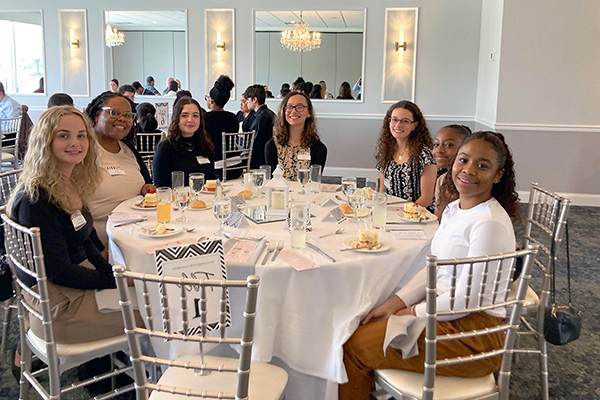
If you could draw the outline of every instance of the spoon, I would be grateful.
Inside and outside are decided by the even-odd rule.
[[[338,195],[335,195],[335,197],[337,200],[345,202],[347,200]]]
[[[189,228],[187,227],[183,227],[184,230],[188,233],[192,232],[196,229],[193,227]]]
[[[261,265],[265,265],[270,254],[274,252],[276,248],[277,242],[272,240],[268,242],[268,248],[266,253],[261,263]]]
[[[197,241],[197,242],[201,242],[209,240],[209,237],[207,236],[201,236]]]
[[[319,236],[319,238],[323,238],[329,236],[343,233],[345,229],[346,228],[342,227],[336,230],[337,231],[332,232]]]

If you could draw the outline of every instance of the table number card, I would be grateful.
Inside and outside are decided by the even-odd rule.
[[[227,279],[227,273],[224,258],[223,245],[221,240],[214,240],[182,246],[159,249],[155,253],[156,266],[158,275],[165,276],[199,279]],[[187,292],[187,304],[189,323],[189,329],[188,334],[198,334],[200,330],[200,287],[198,286]],[[221,290],[214,288],[206,289],[208,306],[207,315],[207,330],[214,330],[219,328],[219,317]],[[170,284],[165,286],[171,310],[180,310],[181,294],[181,288]],[[170,314],[171,321],[170,332],[182,333],[183,325],[180,312],[175,311]],[[229,300],[229,295],[227,295],[227,308],[226,327],[231,324]],[[162,293],[163,285],[159,283],[159,288]]]
[[[335,207],[324,217],[322,221],[325,222],[328,220],[333,220],[338,224],[346,220],[346,217],[342,210],[338,207]]]
[[[167,131],[170,122],[168,117],[169,113],[168,108],[168,102],[162,103],[155,103],[156,114],[156,118],[158,122],[158,126],[157,129],[161,131]]]
[[[227,226],[235,228],[240,228],[243,224],[247,224],[247,222],[244,217],[243,213],[238,211],[234,211],[229,214],[226,219],[224,223]]]
[[[235,210],[236,209],[238,210],[246,206],[246,202],[244,197],[240,195],[236,196],[231,196],[230,198],[232,203],[232,207],[233,205]]]
[[[312,203],[321,207],[332,206],[336,206],[337,204],[336,202],[329,198],[329,197],[330,196],[325,193],[321,193],[318,195],[314,197],[316,198],[313,198]]]

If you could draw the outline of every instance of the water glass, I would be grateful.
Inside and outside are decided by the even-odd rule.
[[[302,184],[302,190],[297,194],[302,195],[307,195],[310,193],[306,191],[306,185],[309,181],[310,175],[310,170],[308,169],[302,168],[297,170],[297,177],[298,181]]]
[[[317,164],[314,164],[310,166],[310,178],[311,192],[314,193],[320,193],[321,180],[322,176],[322,166]]]
[[[172,189],[168,187],[159,187],[157,190],[157,221],[160,223],[167,223],[170,221],[171,215]]]
[[[215,198],[213,201],[213,214],[216,219],[220,222],[219,230],[214,234],[218,236],[223,236],[223,225],[231,211],[231,199],[227,197],[222,197],[220,198]]]
[[[248,172],[243,174],[244,189],[247,190],[252,191],[254,194],[255,190],[255,187],[252,181],[252,173],[250,172]]]
[[[290,225],[291,243],[291,247],[295,249],[302,249],[306,247],[306,230],[310,215],[309,203],[305,202],[294,202],[291,206],[291,220]]]
[[[380,229],[385,229],[386,225],[387,215],[387,195],[384,193],[379,193],[379,192],[374,195],[373,203],[372,220],[373,228]]]
[[[171,176],[172,186],[171,184],[172,189],[174,189],[178,187],[183,187],[184,185],[184,172],[182,171],[173,171],[172,173],[171,171]]]
[[[357,185],[357,181],[356,177],[343,177],[341,182],[342,186],[342,190],[343,192],[347,197],[349,190],[350,189],[356,189]]]
[[[358,211],[362,209],[365,203],[365,197],[362,190],[353,189],[349,188],[348,191],[348,205],[352,208],[353,212],[353,218],[349,221],[353,223],[358,223]]]
[[[178,187],[174,189],[175,199],[176,205],[180,208],[182,213],[180,217],[176,219],[176,221],[183,222],[188,222],[191,220],[185,216],[185,211],[188,207],[190,202],[190,187]]]
[[[260,169],[266,171],[266,181],[268,181],[272,179],[272,175],[271,166],[269,165],[262,165],[261,164]]]
[[[266,171],[261,169],[256,169],[251,171],[252,175],[251,176],[253,185],[256,187],[256,197],[258,198],[262,197],[262,188],[263,186],[266,182]]]
[[[371,178],[367,177],[365,181],[364,191],[365,197],[365,206],[370,209],[373,209],[374,200],[374,196],[378,191],[379,179],[375,178]]]
[[[198,194],[203,190],[205,182],[205,175],[202,173],[191,173],[189,177],[189,184],[190,188],[194,194]]]

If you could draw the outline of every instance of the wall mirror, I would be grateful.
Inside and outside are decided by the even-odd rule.
[[[131,84],[135,81],[140,82],[142,86],[146,86],[146,78],[151,75],[155,81],[154,87],[162,94],[167,87],[167,79],[171,77],[179,81],[181,89],[188,90],[189,86],[187,54],[187,14],[185,9],[175,11],[105,11],[105,45],[107,68],[106,89],[110,91],[110,82],[114,77],[119,81],[119,85]],[[111,31],[107,29],[109,24]]]
[[[268,86],[274,97],[278,97],[283,83],[291,84],[300,76],[306,81],[317,85],[321,80],[325,82],[327,92],[332,95],[327,98],[335,99],[339,96],[340,86],[345,82],[350,85],[352,98],[346,100],[359,100],[359,95],[364,89],[361,82],[361,92],[356,85],[364,70],[364,45],[365,9],[351,10],[313,11],[309,10],[287,11],[255,11],[255,72],[254,81]],[[320,47],[308,51],[295,51],[282,46],[282,31],[294,31],[302,19],[303,24],[308,24],[308,31],[320,33]]]
[[[45,92],[45,62],[44,53],[43,20],[41,11],[0,11],[0,82],[2,82],[7,93],[29,94]]]

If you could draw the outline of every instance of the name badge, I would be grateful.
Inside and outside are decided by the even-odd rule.
[[[106,168],[110,175],[113,176],[122,175],[126,175],[126,173],[121,166],[107,166]]]
[[[85,226],[87,222],[80,210],[77,211],[71,215],[71,221],[76,232]]]
[[[298,160],[303,161],[310,161],[311,159],[310,152],[308,152],[300,151],[302,152],[298,152],[298,157],[297,155]]]
[[[201,156],[197,156],[197,162],[201,165],[210,164],[210,160],[208,158]]]

